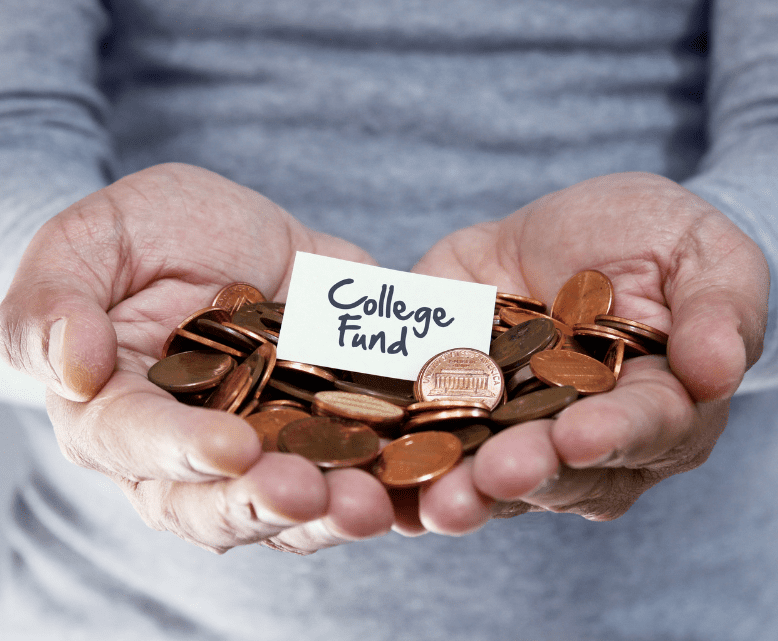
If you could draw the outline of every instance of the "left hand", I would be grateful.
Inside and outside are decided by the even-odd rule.
[[[729,401],[746,371],[759,358],[766,324],[769,274],[764,258],[755,244],[718,210],[672,181],[654,175],[629,173],[595,178],[541,198],[500,221],[481,224],[453,233],[435,245],[415,267],[415,272],[496,285],[498,290],[532,296],[550,304],[565,281],[579,271],[596,268],[611,279],[616,293],[613,314],[649,324],[670,334],[667,357],[647,356],[625,361],[616,389],[604,394],[582,398],[553,419],[535,420],[500,431],[450,473],[419,492],[418,498],[405,494],[395,528],[410,535],[428,530],[445,534],[463,534],[478,528],[491,518],[536,510],[576,513],[593,520],[608,520],[622,515],[644,491],[665,478],[703,464],[727,422]]]

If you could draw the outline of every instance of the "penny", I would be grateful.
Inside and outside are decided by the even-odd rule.
[[[274,345],[270,343],[264,343],[257,348],[256,353],[260,355],[264,360],[264,367],[260,378],[255,387],[252,395],[254,399],[258,400],[263,390],[267,384],[275,368],[276,362],[276,349]]]
[[[177,330],[183,330],[192,329],[196,321],[202,318],[206,318],[217,322],[230,321],[229,313],[220,308],[214,307],[209,307],[198,310],[186,318],[172,331],[163,347],[161,355],[162,358],[173,353],[170,348],[172,343],[178,335]],[[189,351],[184,349],[180,349],[177,351]]]
[[[270,339],[240,325],[230,322],[222,322],[221,325],[232,330],[239,333],[258,344],[261,343],[267,343],[271,342]]]
[[[235,348],[241,351],[249,353],[254,350],[261,341],[252,340],[242,333],[224,325],[207,318],[201,318],[196,321],[195,326],[198,333],[221,343]]]
[[[436,424],[439,430],[445,428],[439,424],[449,422],[455,422],[460,425],[464,420],[483,420],[489,418],[490,414],[489,409],[477,408],[461,408],[446,410],[430,411],[419,413],[409,418],[402,427],[402,431],[405,433],[411,432],[427,428],[431,425]]]
[[[486,404],[479,401],[454,399],[448,399],[445,398],[436,400],[416,402],[406,407],[407,412],[411,415],[423,412],[432,411],[474,408],[488,410],[490,409]]]
[[[491,415],[491,420],[499,426],[505,427],[523,422],[549,417],[559,412],[577,399],[578,393],[576,389],[570,386],[547,388],[524,395],[514,399],[494,410]]]
[[[263,322],[263,317],[261,313],[257,311],[252,307],[246,307],[236,311],[232,316],[231,322],[256,332],[261,333],[274,329]]]
[[[416,399],[411,395],[399,395],[375,389],[352,381],[340,380],[336,380],[333,385],[339,390],[367,395],[384,400],[399,406],[404,407],[414,403]]]
[[[443,352],[430,359],[421,369],[417,379],[415,389],[417,401],[429,401],[447,398],[464,399],[484,403],[491,410],[500,403],[504,395],[504,385],[502,372],[496,362],[486,354],[474,349],[451,349]]]
[[[529,297],[516,294],[501,292],[497,292],[496,297],[496,302],[499,304],[506,304],[523,309],[528,309],[545,314],[547,310],[545,303],[536,299]]]
[[[564,350],[554,350],[541,352],[532,356],[530,365],[535,376],[541,381],[551,386],[572,386],[582,395],[606,392],[615,386],[616,380],[611,370],[602,363],[593,358],[577,352]]]
[[[314,392],[308,390],[293,384],[272,377],[268,380],[266,388],[271,388],[301,401],[309,405],[313,403],[314,396]]]
[[[262,402],[258,407],[258,411],[263,412],[269,412],[284,409],[296,409],[305,410],[305,406],[299,402],[289,399],[277,399]]]
[[[236,402],[245,397],[252,380],[252,372],[251,367],[241,364],[231,371],[224,379],[221,383],[205,401],[204,406],[208,408],[226,411],[234,411],[237,407]]]
[[[610,327],[593,324],[579,324],[574,327],[574,334],[576,339],[591,355],[601,360],[607,350],[615,339],[624,342],[626,353],[630,356],[648,355],[650,351],[642,343],[635,340],[630,335]]]
[[[627,319],[609,315],[598,315],[595,319],[595,324],[613,328],[627,334],[645,345],[653,353],[664,353],[669,339],[668,334],[648,325]]]
[[[551,320],[543,319],[532,319],[514,326],[491,342],[489,354],[504,371],[512,371],[525,365],[533,354],[543,350],[556,338],[556,328]]]
[[[337,378],[333,372],[325,368],[313,365],[293,361],[283,360],[276,360],[276,368],[280,374],[281,372],[298,373],[331,383],[335,382]]]
[[[332,417],[315,416],[294,421],[283,427],[278,434],[277,444],[280,451],[300,454],[322,468],[335,468],[364,465],[375,459],[379,452],[380,444],[378,435],[368,426],[360,422]]]
[[[167,353],[169,354],[178,352],[176,338],[185,340],[191,343],[196,343],[202,347],[205,347],[234,356],[235,358],[242,359],[246,357],[248,351],[236,349],[217,341],[208,338],[194,332],[178,328],[174,332],[175,338],[167,344]]]
[[[508,394],[510,395],[527,382],[535,378],[530,366],[527,364],[514,372],[506,382],[506,389]]]
[[[543,389],[549,387],[543,382],[534,377],[521,384],[513,390],[509,397],[511,399]]]
[[[371,374],[367,374],[360,372],[351,372],[350,377],[353,382],[380,391],[386,392],[391,395],[404,396],[413,396],[413,391],[414,385],[413,381],[404,380]]]
[[[249,383],[239,397],[234,400],[234,409],[226,411],[233,411],[245,416],[253,411],[258,403],[256,396],[255,391],[265,371],[265,360],[259,347],[246,358],[242,365],[250,368],[251,374]],[[248,406],[245,404],[248,399]]]
[[[230,315],[234,314],[240,308],[250,303],[255,303],[267,300],[262,293],[255,287],[247,283],[233,283],[226,286],[216,294],[212,304],[213,307],[217,307],[228,311]]]
[[[312,408],[313,414],[335,416],[360,421],[374,427],[395,425],[399,423],[405,418],[406,414],[404,409],[393,404],[371,396],[336,390],[322,391],[315,394]]]
[[[621,340],[616,340],[611,345],[602,362],[613,372],[615,378],[618,380],[625,354],[625,343]]]
[[[551,316],[570,326],[582,323],[593,323],[596,315],[609,314],[612,308],[614,295],[612,283],[608,277],[596,270],[588,270],[580,272],[568,280],[557,293],[551,309]]]
[[[451,432],[454,435],[459,438],[462,443],[463,454],[470,454],[474,452],[493,434],[490,428],[486,425],[482,423],[475,423],[462,428],[457,429]]]
[[[505,308],[500,311],[500,318],[502,323],[511,327],[530,320],[537,319],[546,319],[551,321],[562,334],[572,336],[573,332],[572,327],[555,318],[545,314],[529,310],[521,310],[514,308]]]
[[[294,421],[309,417],[310,416],[307,412],[291,408],[280,408],[274,411],[266,411],[254,413],[244,418],[254,429],[262,443],[263,452],[278,451],[277,441],[279,432],[288,424]]]
[[[216,387],[235,366],[235,360],[227,354],[197,351],[188,351],[169,356],[158,361],[149,369],[147,376],[149,380],[161,388],[172,393],[192,393]]]
[[[396,488],[413,487],[437,479],[453,468],[462,456],[462,442],[454,434],[438,431],[427,431],[407,435],[393,441],[383,448],[372,468],[372,473],[387,487]]]

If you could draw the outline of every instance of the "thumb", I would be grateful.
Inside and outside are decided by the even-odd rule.
[[[94,296],[74,286],[64,274],[61,278],[48,274],[44,285],[35,273],[16,278],[0,307],[0,343],[3,357],[10,365],[42,382],[60,396],[75,401],[88,401],[99,391],[114,370],[117,350],[117,338],[109,318]]]
[[[673,324],[668,344],[668,356],[671,369],[697,402],[729,398],[740,384],[746,371],[757,361],[761,354],[767,319],[767,303],[769,287],[769,272],[758,250],[739,262],[742,269],[729,271],[726,275],[717,274],[713,279],[700,274],[675,290],[669,301],[673,316]]]

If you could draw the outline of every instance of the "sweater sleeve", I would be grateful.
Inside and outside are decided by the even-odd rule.
[[[39,227],[48,219],[82,197],[106,185],[110,179],[112,161],[110,141],[104,126],[107,105],[98,88],[98,67],[101,43],[109,24],[106,11],[100,0],[1,0],[0,5],[0,299],[7,290],[25,247]],[[0,399],[37,402],[40,396],[34,386],[31,393],[21,375],[14,377],[7,366],[0,368]]]
[[[708,149],[697,174],[684,185],[721,210],[760,246],[769,261],[772,278],[770,293],[768,324],[763,354],[759,361],[747,374],[739,391],[743,393],[778,387],[778,314],[776,308],[778,301],[778,169],[778,5],[772,0],[719,0],[713,2],[711,25],[710,77],[707,90],[708,120]]]

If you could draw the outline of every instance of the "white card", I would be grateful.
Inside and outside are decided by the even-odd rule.
[[[276,354],[280,359],[407,380],[415,380],[422,366],[436,354],[454,348],[473,348],[488,353],[493,322],[496,287],[386,269],[297,251]]]

